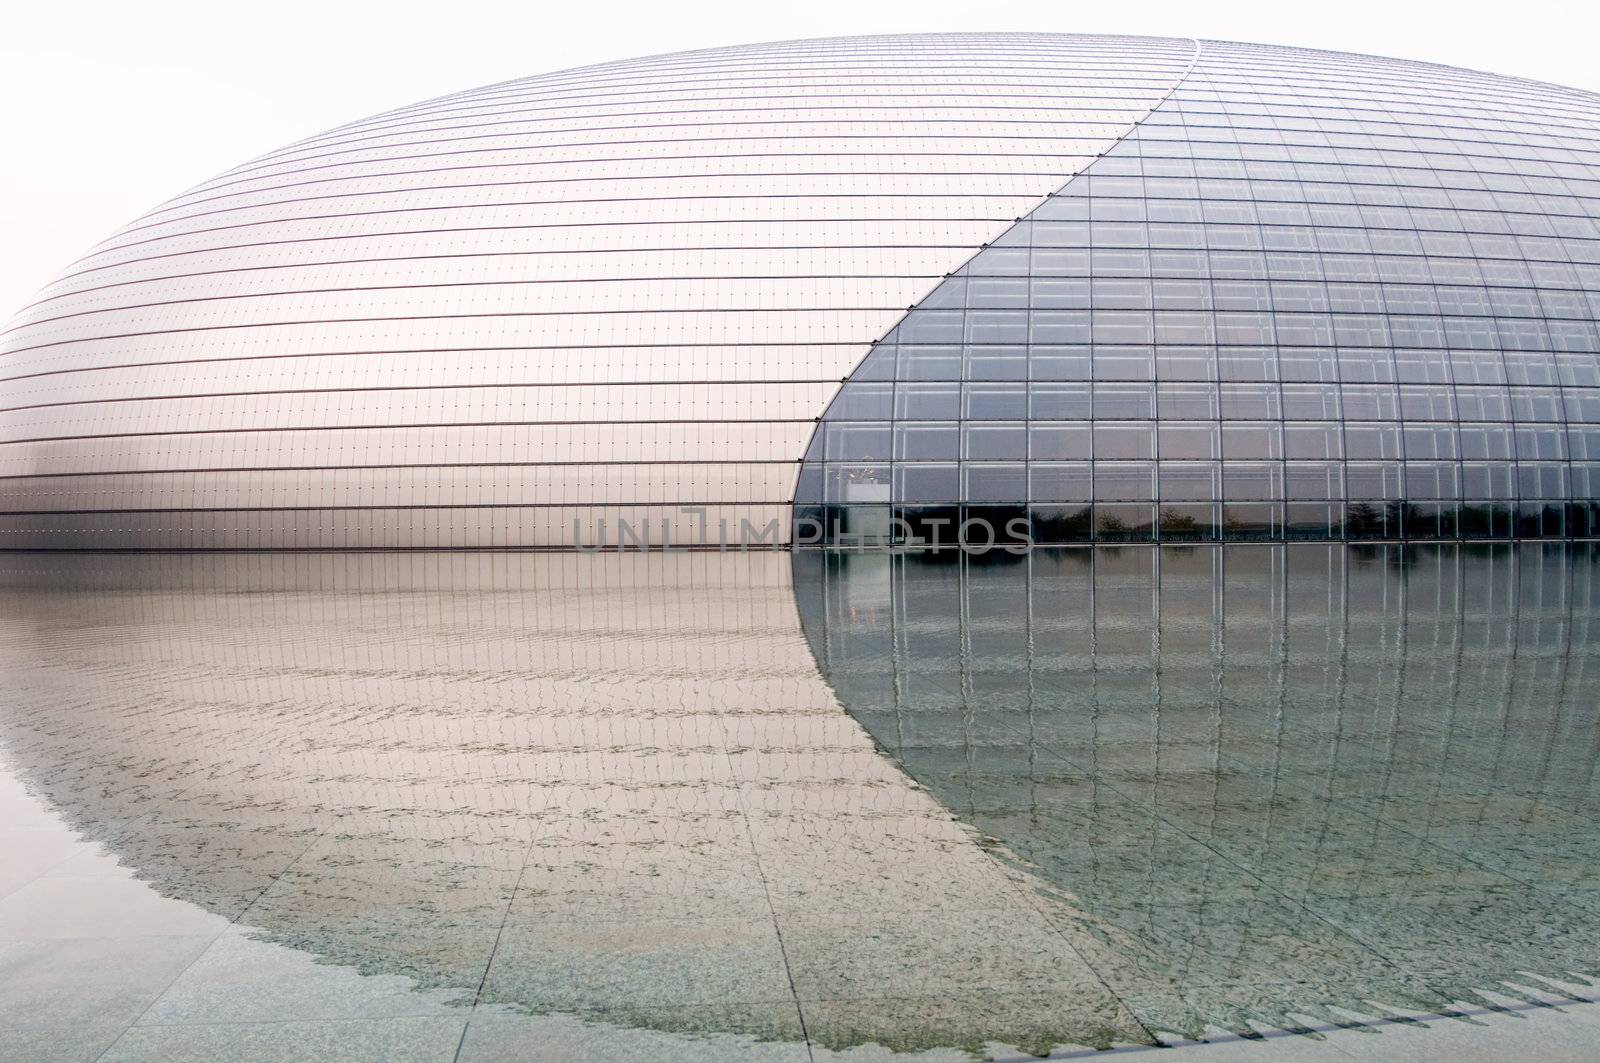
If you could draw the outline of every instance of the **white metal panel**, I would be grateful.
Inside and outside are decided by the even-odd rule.
[[[1190,40],[995,34],[864,38],[720,49],[591,66],[478,89],[351,123],[242,165],[162,205],[97,247],[27,306],[0,341],[0,513],[13,513],[5,544],[97,546],[570,546],[573,518],[590,535],[603,515],[716,501],[732,521],[783,509],[814,420],[869,349],[917,300],[1145,117],[1188,69],[1196,47]]]

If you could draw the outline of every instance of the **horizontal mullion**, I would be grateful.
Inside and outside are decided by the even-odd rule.
[[[647,229],[675,226],[759,225],[796,225],[927,224],[928,218],[879,216],[873,217],[742,218],[736,219],[702,218],[616,220],[581,222],[539,222],[400,230],[366,233],[346,233],[296,237],[277,241],[261,241],[206,250],[230,250],[240,247],[264,246],[277,243],[300,244],[321,241],[468,232],[578,229],[640,228]],[[161,243],[184,237],[308,221],[340,221],[355,217],[408,213],[424,213],[437,210],[496,209],[495,203],[476,203],[444,208],[438,207],[389,210],[363,213],[304,216],[218,227],[101,246],[85,257],[85,261],[129,248]],[[1017,220],[1012,217],[954,217],[937,219],[941,224],[978,223]],[[122,265],[135,259],[106,264]],[[580,253],[589,253],[588,249],[579,249]]]
[[[774,465],[791,466],[804,462],[803,458],[774,458],[740,457],[736,459],[606,459],[559,461],[483,461],[392,463],[371,463],[356,465],[291,465],[205,466],[118,470],[85,470],[66,472],[0,474],[0,481],[24,481],[46,479],[72,479],[88,477],[123,477],[181,475],[204,475],[216,473],[342,472],[385,471],[417,469],[524,468],[596,468],[646,466],[681,466]]]
[[[30,318],[23,324],[0,330],[0,337],[51,323],[72,320],[93,315],[176,306],[283,297],[448,289],[510,287],[541,285],[597,285],[606,286],[641,283],[674,284],[700,282],[809,281],[898,280],[937,280],[944,274],[909,273],[795,274],[666,275],[629,277],[543,278],[509,280],[480,280],[259,291],[97,307],[50,317]],[[640,307],[635,309],[660,312],[659,308]],[[152,283],[149,278],[137,283]]]
[[[533,248],[510,251],[478,251],[447,254],[339,259],[224,268],[219,270],[138,279],[41,298],[36,303],[93,290],[157,280],[308,266],[352,264],[366,262],[397,262],[484,257],[546,256],[697,252],[901,250],[970,249],[970,245],[929,242],[925,244],[883,244],[869,243],[704,245],[695,247],[647,246],[608,248]],[[92,273],[166,259],[267,247],[295,246],[347,239],[363,239],[496,231],[500,228],[515,229],[520,226],[494,227],[477,226],[458,229],[437,229],[367,234],[350,234],[222,245],[182,250],[122,260],[70,271],[57,278],[53,284]]]
[[[734,501],[679,500],[663,501],[637,501],[474,503],[436,503],[231,507],[179,507],[108,509],[0,510],[0,516],[114,515],[127,514],[271,513],[369,511],[503,510],[526,509],[540,510],[561,509],[649,508],[789,506],[795,504],[792,498],[775,499],[741,499]]]
[[[758,307],[626,308],[595,310],[518,311],[511,310],[453,314],[387,316],[366,318],[303,319],[196,326],[85,336],[13,347],[0,352],[0,360],[27,352],[78,344],[210,332],[302,327],[325,325],[371,325],[401,322],[445,322],[465,320],[585,317],[698,315],[790,315],[811,314],[905,312],[906,306],[840,306],[797,308]]]
[[[718,342],[714,341],[621,343],[541,345],[506,345],[453,348],[406,348],[297,352],[251,355],[229,355],[211,358],[189,358],[71,367],[0,377],[0,385],[12,381],[120,369],[138,369],[150,367],[278,360],[298,358],[329,358],[411,354],[471,354],[497,352],[533,352],[551,350],[588,350],[716,348],[733,349],[751,349],[801,347],[861,347],[867,340],[785,340]]]
[[[743,418],[724,417],[713,419],[686,419],[682,418],[591,420],[526,420],[435,422],[397,422],[339,425],[283,425],[255,427],[184,429],[24,437],[0,441],[0,447],[39,443],[162,437],[343,431],[366,431],[419,429],[607,426],[678,424],[813,424],[821,418],[791,418],[759,417]]]
[[[680,379],[604,381],[585,380],[525,382],[507,381],[476,383],[456,383],[352,386],[313,388],[277,388],[231,392],[166,393],[151,395],[120,395],[102,398],[70,400],[9,407],[0,406],[0,414],[38,409],[126,403],[207,399],[253,398],[263,396],[350,394],[435,391],[439,392],[506,389],[590,388],[594,389],[715,386],[764,388],[770,386],[824,384],[840,383],[844,378],[836,377],[810,378],[777,378],[752,377],[737,379]]]

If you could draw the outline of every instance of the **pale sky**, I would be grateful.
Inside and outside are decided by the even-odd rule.
[[[980,30],[1087,32],[1188,36],[1306,46],[1440,62],[1600,90],[1600,8],[1592,1],[1459,2],[1255,0],[1009,0],[1005,3],[935,0],[753,0],[707,3],[617,0],[507,3],[500,0],[279,0],[258,4],[163,0],[88,0],[52,5],[30,0],[9,4],[0,18],[0,132],[10,163],[0,170],[0,321],[98,240],[158,203],[224,169],[331,126],[444,93],[577,65],[692,48],[847,34]]]

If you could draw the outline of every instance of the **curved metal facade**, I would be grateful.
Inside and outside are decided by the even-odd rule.
[[[1166,102],[1106,154],[944,283],[879,343],[830,407],[799,488],[807,539],[952,541],[960,522],[982,519],[971,540],[1098,541],[1247,539],[1557,537],[1600,533],[1600,239],[1600,102],[1591,94],[1458,70],[1345,55],[1203,42],[1195,68]]]
[[[714,539],[742,523],[785,537],[800,456],[839,383],[913,303],[1146,116],[1191,66],[1193,41],[985,34],[790,42],[641,59],[495,85],[356,122],[245,164],[156,209],[97,248],[28,306],[0,345],[0,547],[535,547],[615,540],[620,519],[677,541]]]
[[[1461,70],[1348,55],[1182,40],[1024,35],[943,35],[795,42],[639,59],[491,86],[359,121],[250,162],[162,206],[104,243],[41,294],[0,339],[0,547],[212,548],[505,547],[617,543],[621,521],[655,544],[789,538],[791,507],[848,537],[879,539],[980,515],[997,528],[1023,519],[1035,541],[1560,536],[1595,534],[1600,470],[1600,102],[1592,94]]]

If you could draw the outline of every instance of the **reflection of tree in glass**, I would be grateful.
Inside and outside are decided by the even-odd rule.
[[[1353,538],[1371,537],[1381,535],[1384,527],[1384,522],[1381,514],[1377,508],[1368,502],[1351,503],[1347,510],[1346,524],[1347,534]]]
[[[1164,534],[1181,534],[1192,535],[1198,532],[1199,524],[1192,515],[1169,508],[1163,508],[1160,513],[1160,521],[1161,529]]]

